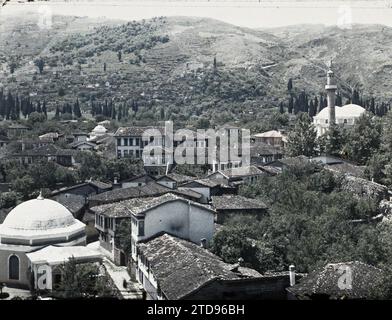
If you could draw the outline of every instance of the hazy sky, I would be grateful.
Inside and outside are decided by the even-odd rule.
[[[2,18],[6,19],[9,14],[25,14],[29,11],[42,10],[43,5],[48,7],[52,14],[59,14],[95,17],[103,17],[128,20],[148,18],[155,16],[193,16],[214,18],[237,25],[255,28],[277,27],[286,25],[310,23],[332,25],[346,25],[350,23],[384,24],[392,27],[392,7],[392,0],[372,1],[291,1],[265,1],[259,2],[254,0],[227,1],[169,1],[125,1],[112,1],[92,1],[24,3],[12,2],[3,7],[1,13]]]

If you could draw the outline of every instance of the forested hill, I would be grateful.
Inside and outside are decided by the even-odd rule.
[[[307,26],[262,30],[255,30],[238,27],[212,19],[175,17],[171,18],[158,17],[151,20],[132,22],[108,21],[56,16],[51,30],[40,30],[33,15],[1,23],[0,50],[0,82],[5,90],[34,101],[45,100],[50,111],[67,103],[73,104],[77,97],[83,110],[87,110],[111,103],[120,111],[136,119],[165,118],[182,121],[204,118],[217,122],[234,121],[252,121],[257,114],[270,107],[276,107],[288,98],[287,85],[289,78],[293,79],[294,92],[306,91],[310,98],[323,92],[327,62],[332,58],[343,97],[349,98],[354,88],[367,97],[374,96],[376,100],[389,101],[392,78],[391,50],[392,46],[392,28],[377,26],[355,26],[351,29],[344,30],[333,27]]]

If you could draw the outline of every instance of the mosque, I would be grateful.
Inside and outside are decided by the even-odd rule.
[[[49,271],[52,272],[52,267],[61,264],[73,255],[79,259],[98,259],[99,255],[86,247],[86,241],[85,224],[74,218],[70,211],[58,202],[44,198],[41,194],[38,198],[21,203],[10,212],[0,226],[0,283],[5,283],[12,286],[31,288],[37,286],[38,270],[41,265],[50,266]],[[52,285],[52,273],[48,280]]]
[[[345,127],[349,127],[354,125],[355,120],[359,118],[366,110],[362,107],[358,105],[354,104],[349,104],[342,106],[335,106],[336,94],[337,88],[336,81],[334,76],[334,72],[330,68],[327,73],[327,83],[325,87],[327,94],[327,107],[321,110],[313,119],[313,123],[317,131],[317,136],[320,136],[327,132],[330,127],[335,124]]]

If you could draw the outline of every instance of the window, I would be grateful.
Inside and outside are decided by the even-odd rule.
[[[344,119],[344,124],[347,124],[348,121],[346,120],[348,119]]]
[[[136,146],[139,146],[140,145],[140,141],[139,138],[136,138],[135,141],[136,142]]]
[[[124,146],[128,146],[128,139],[126,138],[124,138]]]
[[[121,138],[118,138],[117,141],[117,145],[120,146],[121,146]]]
[[[124,157],[128,157],[128,150],[124,150]]]
[[[136,158],[139,158],[140,156],[139,150],[136,150]]]
[[[19,280],[19,259],[16,255],[12,255],[9,259],[9,279],[12,280]]]
[[[144,220],[139,220],[138,227],[138,236],[144,236]]]
[[[134,154],[134,150],[130,150],[130,155],[132,158]]]
[[[117,157],[120,158],[121,158],[122,154],[121,155],[121,150],[118,150],[117,153]]]
[[[134,139],[132,138],[130,138],[130,146],[133,146],[134,144]]]

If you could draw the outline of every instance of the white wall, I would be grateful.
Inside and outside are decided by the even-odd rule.
[[[214,213],[206,209],[193,205],[189,205],[186,201],[180,200],[169,202],[164,204],[145,213],[144,228],[144,236],[137,236],[138,232],[138,228],[132,228],[132,234],[134,241],[139,241],[153,236],[161,232],[166,232],[178,237],[186,239],[200,245],[200,240],[204,238],[208,241],[212,239],[214,232]]]

